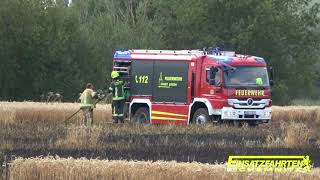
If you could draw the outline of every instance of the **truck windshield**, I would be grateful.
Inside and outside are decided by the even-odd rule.
[[[225,71],[224,74],[224,82],[226,87],[265,87],[269,86],[269,82],[267,68],[265,67],[252,67],[242,66],[238,66],[233,70]]]

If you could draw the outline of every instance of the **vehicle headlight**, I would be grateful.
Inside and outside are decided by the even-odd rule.
[[[265,106],[271,106],[272,104],[272,100],[268,100],[265,102]]]
[[[228,104],[232,106],[234,105],[233,100],[229,99],[228,100]]]
[[[266,111],[265,113],[264,111],[264,116],[267,117],[271,116],[271,112],[270,111]]]

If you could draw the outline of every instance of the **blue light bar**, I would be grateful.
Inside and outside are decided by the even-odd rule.
[[[129,51],[116,51],[114,55],[114,58],[131,58],[131,55]]]
[[[214,58],[219,62],[231,62],[233,59],[229,57],[225,56],[220,56],[212,55],[208,55],[208,57]]]
[[[259,57],[255,57],[255,60],[258,62],[265,62],[264,58]]]

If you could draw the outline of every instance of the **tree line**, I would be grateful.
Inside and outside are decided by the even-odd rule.
[[[110,73],[112,65],[112,58],[114,51],[121,48],[134,49],[197,49],[205,47],[220,47],[245,54],[251,54],[263,57],[267,60],[268,65],[275,69],[274,102],[280,104],[287,104],[294,98],[314,98],[319,97],[319,87],[316,86],[320,76],[319,49],[320,36],[319,25],[319,5],[311,0],[180,0],[171,1],[165,0],[75,0],[67,7],[64,0],[0,0],[0,100],[35,100],[45,92],[53,91],[61,93],[65,100],[74,100],[87,82],[91,82],[98,88],[102,89],[107,87],[110,81]]]

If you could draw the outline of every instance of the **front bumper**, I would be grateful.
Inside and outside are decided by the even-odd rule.
[[[267,107],[263,109],[235,109],[231,107],[223,107],[221,111],[221,119],[224,120],[252,120],[267,121],[271,120],[271,117],[272,111],[270,107]]]

